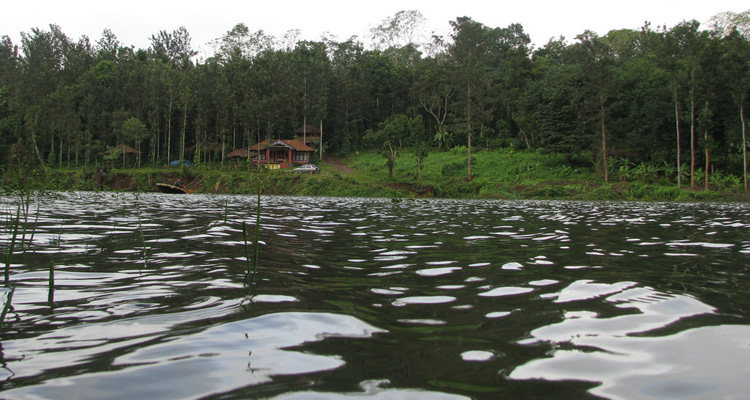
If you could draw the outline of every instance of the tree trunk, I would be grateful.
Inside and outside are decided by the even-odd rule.
[[[695,176],[695,166],[696,162],[695,147],[695,71],[691,71],[691,94],[690,92],[691,100],[691,163],[691,189],[695,189],[696,185]]]
[[[468,180],[470,181],[473,179],[472,174],[472,122],[471,105],[472,91],[470,83],[467,87],[467,128],[468,150]]]
[[[393,173],[395,165],[395,159],[397,155],[397,147],[393,146],[391,142],[389,141],[388,140],[388,144],[390,155],[390,157],[388,161],[389,179],[393,179]]]
[[[185,158],[184,155],[185,155],[186,129],[187,120],[188,106],[188,102],[186,99],[185,101],[183,113],[183,120],[181,137],[180,154],[180,162],[182,163]]]
[[[422,156],[418,156],[417,158],[418,166],[418,181],[421,186],[422,183],[422,164],[423,158]]]
[[[705,177],[704,190],[708,191],[709,189],[709,175],[710,175],[709,171],[710,161],[709,152],[708,137],[709,133],[707,128],[704,132],[705,154]]]
[[[40,152],[39,151],[36,141],[36,134],[35,136],[36,127],[38,119],[38,115],[35,114],[33,124],[33,125],[30,130],[31,130],[31,139],[34,150],[40,164],[42,168],[45,172],[46,174],[46,167]]]
[[[170,92],[168,108],[167,123],[167,158],[166,162],[168,167],[171,160],[171,128],[172,116],[173,96]]]
[[[600,94],[600,109],[601,123],[602,143],[603,165],[604,170],[605,182],[609,182],[608,154],[607,153],[607,143],[606,120],[606,109],[605,107],[606,97],[604,94]]]
[[[673,96],[675,104],[676,133],[677,151],[677,178],[678,188],[681,188],[681,180],[682,176],[681,169],[681,146],[680,117],[678,95],[676,78],[673,78]]]
[[[746,123],[744,113],[744,94],[742,98],[740,110],[740,114],[742,126],[742,131],[743,153],[743,171],[745,192],[748,192],[748,165],[747,146],[746,127]]]
[[[531,147],[530,142],[525,130],[521,124],[518,124],[519,129],[526,144],[527,148],[527,149],[531,149]]]
[[[304,87],[303,100],[304,104],[303,111],[303,143],[307,144],[306,143],[306,139],[307,113],[307,81],[305,76],[304,81]]]
[[[424,109],[435,119],[437,126],[437,133],[439,134],[443,133],[445,121],[448,112],[447,111],[448,96],[446,96],[444,100],[444,105],[441,112],[441,107],[438,106],[437,112],[433,111],[432,106],[428,107],[422,98],[420,96],[419,100]]]

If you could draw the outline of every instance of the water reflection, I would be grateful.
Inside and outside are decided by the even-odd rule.
[[[604,397],[617,399],[690,398],[734,398],[749,387],[742,375],[750,371],[750,325],[724,325],[689,329],[675,334],[658,334],[663,330],[691,317],[715,313],[716,309],[701,302],[691,296],[667,294],[629,282],[610,284],[596,283],[588,280],[575,282],[558,293],[548,297],[558,303],[568,303],[604,297],[604,301],[617,308],[630,310],[631,313],[607,317],[591,311],[567,311],[562,322],[538,328],[531,332],[531,338],[520,342],[525,345],[542,342],[549,343],[556,349],[547,357],[531,361],[515,369],[510,375],[511,379],[582,380],[602,383],[591,392]]]
[[[243,398],[514,398],[547,397],[577,399],[592,394],[608,398],[715,398],[741,396],[750,389],[747,379],[750,293],[750,205],[671,204],[425,200],[394,202],[389,200],[263,197],[257,296],[246,287],[247,259],[241,224],[254,224],[256,197],[148,195],[76,193],[39,199],[39,219],[25,249],[14,254],[9,276],[16,288],[2,336],[1,390],[7,398],[135,398],[196,398],[221,395]],[[55,304],[47,304],[49,265],[55,270]],[[15,199],[5,197],[0,217],[13,218]],[[7,248],[10,236],[2,231],[0,241]]]
[[[57,398],[97,399],[102,398],[146,398],[150,399],[197,398],[246,386],[270,382],[272,376],[303,374],[340,368],[345,362],[337,356],[325,356],[308,354],[284,349],[333,337],[365,338],[382,331],[350,316],[318,313],[277,313],[241,321],[227,323],[195,333],[190,333],[175,337],[170,334],[160,338],[149,337],[151,343],[114,359],[111,364],[115,371],[86,374],[60,379],[51,379],[42,387],[19,388],[4,393],[11,397],[47,396],[53,392]],[[64,337],[67,348],[86,348],[112,341],[112,336],[152,336],[156,332],[126,324],[119,323],[97,329],[101,334],[99,338],[77,337],[60,332],[54,340]],[[130,339],[119,346],[134,346],[136,339]],[[111,391],[117,387],[127,388],[118,394]],[[40,357],[39,362],[48,362],[47,357]],[[164,380],[169,381],[169,387],[164,387]],[[70,356],[70,350],[65,353]]]

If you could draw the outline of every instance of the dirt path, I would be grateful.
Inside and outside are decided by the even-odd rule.
[[[325,160],[328,163],[334,166],[339,173],[344,174],[354,174],[355,172],[353,169],[344,163],[338,158],[330,155],[326,155]]]

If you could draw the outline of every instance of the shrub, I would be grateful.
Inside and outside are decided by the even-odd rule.
[[[451,155],[458,156],[467,156],[468,154],[468,148],[465,146],[458,146],[451,148],[448,153]]]
[[[467,164],[462,162],[453,162],[444,164],[441,170],[441,175],[444,177],[457,177],[469,174],[468,173]]]

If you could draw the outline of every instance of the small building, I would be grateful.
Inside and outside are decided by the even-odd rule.
[[[306,144],[313,143],[320,143],[321,139],[321,133],[319,129],[310,125],[304,125],[299,127],[295,132],[296,137],[301,140]]]
[[[238,158],[245,159],[249,158],[249,153],[247,149],[245,148],[242,148],[234,150],[226,155],[226,158]]]
[[[250,155],[254,164],[269,165],[278,165],[282,168],[288,168],[293,165],[297,165],[306,164],[310,162],[314,149],[308,146],[300,140],[265,140],[250,147]]]

